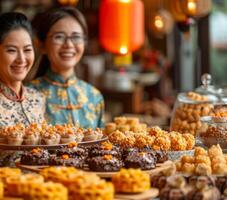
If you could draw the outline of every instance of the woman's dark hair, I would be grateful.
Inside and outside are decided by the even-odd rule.
[[[35,24],[34,25],[34,29],[36,33],[36,36],[39,42],[44,43],[51,28],[55,23],[61,19],[66,17],[69,16],[73,17],[81,26],[83,30],[85,37],[89,36],[88,35],[88,30],[86,21],[83,15],[80,11],[73,7],[60,7],[62,8],[58,8],[52,9],[46,12],[39,17],[39,22]],[[35,78],[38,77],[43,76],[46,72],[50,64],[49,60],[47,56],[48,55],[42,55],[42,57],[39,64]]]
[[[10,31],[22,28],[28,32],[32,39],[33,34],[31,25],[27,18],[24,14],[16,12],[7,12],[9,13],[4,13],[0,15],[0,44],[1,44],[7,35]]]

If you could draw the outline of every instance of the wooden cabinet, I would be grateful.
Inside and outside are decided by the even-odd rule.
[[[101,93],[103,94],[106,103],[107,105],[109,101],[115,102],[119,102],[122,104],[123,108],[123,113],[140,113],[142,109],[143,92],[143,88],[139,86],[136,86],[133,90],[121,91],[114,90],[112,89],[100,88]]]

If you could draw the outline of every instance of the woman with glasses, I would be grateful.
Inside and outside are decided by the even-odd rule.
[[[32,86],[43,92],[46,97],[46,118],[48,122],[53,124],[60,123],[72,123],[74,124],[79,123],[79,125],[85,128],[94,128],[103,126],[104,102],[102,96],[98,90],[89,84],[77,78],[74,72],[74,68],[78,63],[83,55],[87,39],[88,32],[86,22],[82,14],[77,9],[70,7],[64,7],[49,11],[42,16],[39,24],[35,28],[40,49],[42,54],[42,58],[40,62],[36,76],[38,78],[32,81]]]

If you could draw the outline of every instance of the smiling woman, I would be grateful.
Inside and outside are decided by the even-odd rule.
[[[24,15],[20,13],[11,12],[0,15],[0,61],[0,106],[0,128],[6,126],[14,125],[20,123],[27,125],[33,122],[37,122],[41,123],[44,118],[44,99],[40,93],[33,89],[28,88],[23,86],[22,82],[31,68],[33,64],[34,60],[34,51],[32,41],[32,31],[30,23]]]
[[[48,122],[53,124],[60,123],[79,123],[82,127],[87,128],[92,127],[90,128],[102,127],[103,125],[104,102],[101,93],[95,88],[89,84],[77,78],[74,72],[74,68],[79,62],[84,52],[88,33],[85,20],[82,14],[76,9],[72,7],[63,7],[61,8],[55,9],[43,14],[43,17],[40,18],[40,24],[35,28],[40,46],[40,50],[42,54],[42,58],[37,71],[36,80],[32,81],[31,87],[32,86],[41,91],[46,95],[46,112],[47,110],[46,118]]]
[[[32,41],[32,31],[30,23],[24,15],[20,13],[11,12],[0,15],[0,70],[0,131],[1,143],[11,144],[12,140],[12,136],[3,131],[5,127],[9,128],[11,126],[16,125],[23,128],[31,123],[40,123],[44,120],[45,102],[44,97],[36,90],[23,86],[22,82],[33,65],[34,59],[34,51]],[[18,152],[4,151],[0,150],[0,166],[4,166],[13,165],[15,159],[19,156]],[[15,133],[19,136],[20,130]]]

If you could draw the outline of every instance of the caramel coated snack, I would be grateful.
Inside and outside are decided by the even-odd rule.
[[[194,152],[195,156],[202,155],[206,155],[204,156],[208,155],[206,150],[204,148],[200,147],[195,147],[195,154]]]
[[[187,142],[185,138],[183,137],[182,136],[180,133],[176,132],[170,132],[171,144],[171,149],[173,150],[180,151],[185,150],[187,146]]]
[[[120,172],[116,173],[112,178],[112,182],[114,185],[116,192],[130,193],[134,193],[143,192],[150,189],[150,179],[149,174],[143,172],[139,169],[121,169]]]
[[[168,136],[163,135],[165,136],[156,137],[156,139],[155,139],[153,144],[152,147],[154,150],[162,150],[167,151],[171,149],[171,141]]]
[[[0,167],[0,181],[3,181],[3,183],[5,182],[7,178],[12,177],[17,177],[21,175],[21,170],[17,168],[2,167],[1,169]]]
[[[120,131],[125,132],[130,130],[130,126],[126,124],[122,125],[117,125],[116,129]]]
[[[0,199],[3,199],[4,193],[4,186],[3,182],[0,181]]]
[[[226,175],[227,173],[227,162],[225,156],[222,151],[222,150],[219,145],[213,145],[208,151],[208,152],[204,149],[200,147],[196,147],[195,149],[194,156],[183,155],[180,160],[176,161],[175,163],[177,170],[178,171],[189,174],[204,175],[216,174],[219,175]]]
[[[57,182],[67,181],[69,178],[69,177],[74,175],[75,174],[80,174],[84,173],[80,170],[75,169],[77,168],[71,167],[67,167],[61,166],[63,167],[51,167],[45,168],[40,171],[40,173],[45,179],[45,180]]]
[[[186,173],[187,174],[194,174],[195,170],[195,164],[191,163],[187,163],[183,164],[183,166],[181,168],[182,172]]]
[[[195,173],[198,175],[211,175],[212,174],[212,170],[210,166],[204,163],[200,163],[196,166],[195,171]]]
[[[110,123],[106,123],[105,128],[105,133],[108,135],[111,133],[116,130],[116,124],[111,122]]]
[[[104,132],[105,132],[106,135],[110,135],[112,133],[117,130],[123,132],[123,133],[129,131],[137,132],[142,131],[146,131],[147,127],[147,125],[145,124],[141,124],[139,123],[139,119],[135,117],[129,117],[119,116],[114,118],[114,122],[112,122],[106,123]]]
[[[187,143],[186,150],[190,150],[193,149],[194,145],[195,147],[195,137],[190,134],[184,133],[186,134],[182,134],[182,135],[186,141]]]
[[[196,135],[196,131],[200,129],[202,125],[200,121],[200,117],[209,115],[211,112],[213,107],[214,106],[209,103],[203,103],[203,101],[207,101],[207,97],[198,94],[193,92],[189,92],[187,95],[188,98],[195,101],[196,103],[194,104],[180,103],[179,107],[176,108],[175,114],[173,118],[171,126],[171,130],[176,131],[183,133],[187,132],[191,134]]]
[[[194,156],[184,155],[181,157],[181,160],[182,164],[186,163],[190,163],[191,164],[195,162],[195,157]]]
[[[114,122],[118,125],[125,125],[127,121],[127,118],[122,116],[123,117],[116,117],[114,118]]]
[[[213,171],[214,174],[218,174],[222,175],[227,173],[227,164],[223,163],[216,163],[218,164],[214,164],[212,167]]]
[[[86,174],[85,173],[83,177],[80,177],[74,180],[76,182],[72,182],[72,184],[68,186],[69,194],[69,200],[73,200],[77,199],[78,200],[98,200],[96,199],[103,200],[113,200],[114,198],[114,189],[113,184],[104,180],[99,179],[96,175]]]
[[[33,184],[37,183],[38,185],[42,185],[44,182],[44,177],[38,174],[25,174],[15,177],[10,177],[6,179],[6,183],[5,183],[7,190],[7,195],[12,196],[18,197],[17,196],[21,197],[29,193],[30,191],[30,185]]]
[[[28,198],[34,200],[68,200],[68,193],[67,188],[62,185],[63,184],[50,182],[44,182],[46,183],[39,184],[35,183],[30,185],[29,189],[30,189],[28,193],[23,196],[26,196],[26,200]]]
[[[135,117],[128,117],[127,120],[126,124],[127,122],[128,126],[129,124],[130,126],[131,127],[139,124],[139,119]]]

